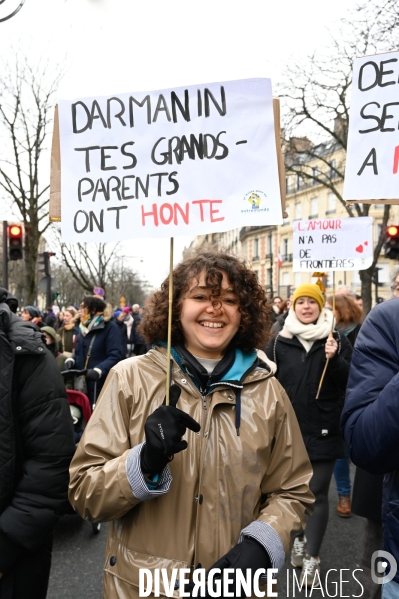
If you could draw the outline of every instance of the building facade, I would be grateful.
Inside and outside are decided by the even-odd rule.
[[[208,236],[200,236],[195,239],[188,250],[199,251],[206,246],[230,252],[242,259],[257,273],[260,284],[264,287],[271,297],[276,295],[287,298],[299,284],[317,281],[310,272],[293,272],[293,226],[296,220],[335,218],[350,218],[348,211],[333,189],[342,196],[343,180],[339,173],[344,172],[344,151],[338,148],[323,146],[323,155],[321,159],[312,159],[303,164],[302,172],[304,176],[288,173],[286,179],[286,215],[281,226],[268,226],[246,227]],[[385,299],[391,297],[390,282],[390,270],[397,265],[396,261],[385,259],[382,250],[378,263],[378,275],[379,279],[378,296]],[[347,286],[360,295],[361,283],[358,271],[336,271],[336,286]],[[379,237],[385,206],[372,204],[368,215],[373,218],[373,239],[375,245]],[[399,205],[392,205],[388,224],[399,224]],[[325,281],[328,287],[332,288],[332,272]],[[213,238],[210,246],[208,237]]]

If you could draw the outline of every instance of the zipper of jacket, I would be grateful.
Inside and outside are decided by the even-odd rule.
[[[209,385],[211,378],[210,376],[208,379],[206,388],[200,390],[202,397],[202,429],[205,427],[207,420],[208,409],[206,397],[208,396],[207,389],[209,389]]]

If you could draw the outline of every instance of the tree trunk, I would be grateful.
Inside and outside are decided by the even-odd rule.
[[[372,308],[372,275],[375,267],[374,263],[367,269],[359,271],[359,273],[362,285],[362,290],[363,310],[366,315]]]
[[[36,274],[38,251],[38,246],[40,238],[40,234],[38,230],[38,223],[24,223],[25,233],[24,255],[26,288],[25,303],[27,305],[32,305],[36,304],[37,290]]]

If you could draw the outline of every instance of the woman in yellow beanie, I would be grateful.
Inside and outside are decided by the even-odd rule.
[[[310,588],[320,575],[320,563],[319,552],[328,522],[328,491],[336,459],[344,456],[344,446],[340,431],[340,416],[343,405],[345,388],[349,372],[352,348],[345,336],[336,331],[331,335],[335,322],[332,312],[324,307],[324,299],[319,287],[314,284],[305,284],[298,287],[293,296],[292,306],[283,328],[276,338],[271,340],[265,353],[277,364],[276,377],[285,389],[294,407],[314,473],[309,485],[316,498],[313,515],[307,518],[306,534],[295,539],[290,561],[294,567],[302,567],[301,581]],[[319,397],[315,399],[327,357],[329,362]]]

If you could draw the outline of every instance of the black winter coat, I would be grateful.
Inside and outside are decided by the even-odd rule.
[[[335,331],[334,336],[338,343],[338,352],[329,362],[318,401],[316,396],[323,369],[326,361],[325,354],[325,348],[326,338],[315,341],[308,353],[297,337],[287,338],[280,335],[271,340],[266,350],[267,356],[277,364],[276,377],[284,388],[291,401],[298,420],[310,460],[333,460],[344,456],[344,445],[340,430],[340,417],[344,401],[345,388],[348,376],[352,351],[351,345],[346,338]]]
[[[74,356],[76,369],[81,370],[85,368],[87,357],[94,334],[95,338],[91,348],[90,356],[86,368],[88,369],[99,368],[102,372],[101,376],[96,385],[96,391],[98,396],[105,382],[107,376],[111,368],[121,360],[125,358],[121,335],[117,324],[112,320],[103,320],[97,326],[92,328],[84,337],[80,331],[77,339]],[[92,405],[97,398],[94,395],[94,381],[87,381],[87,387],[88,395]]]
[[[67,497],[69,477],[69,465],[75,449],[72,421],[63,381],[54,357],[47,349],[41,334],[36,327],[12,314],[6,304],[0,303],[0,570],[4,575],[1,584],[5,583],[7,573],[18,569],[18,558],[27,551],[35,552],[48,539],[61,515],[71,509]],[[0,302],[4,299],[5,290],[0,288]]]
[[[384,475],[382,517],[384,542],[383,549],[391,554],[399,563],[399,299],[393,299],[374,307],[367,316],[356,340],[341,423],[352,462],[371,473]],[[399,570],[393,580],[399,584]]]

